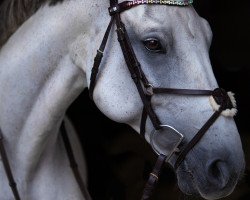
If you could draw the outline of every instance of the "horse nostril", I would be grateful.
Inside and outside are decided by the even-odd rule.
[[[229,166],[227,166],[226,162],[223,161],[219,159],[215,160],[213,160],[213,161],[209,163],[208,168],[208,179],[211,183],[217,187],[221,188],[221,189],[225,187],[227,184],[229,180]]]
[[[219,163],[222,161],[216,161],[212,163],[209,170],[210,170],[211,175],[214,177],[220,177],[221,175],[221,170],[219,166]]]

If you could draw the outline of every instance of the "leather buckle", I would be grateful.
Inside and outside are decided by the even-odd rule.
[[[153,96],[154,92],[154,86],[151,84],[147,84],[145,87],[145,91],[146,95],[151,96]]]

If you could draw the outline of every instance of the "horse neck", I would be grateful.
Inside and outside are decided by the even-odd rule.
[[[39,158],[48,146],[48,140],[50,144],[56,143],[58,131],[66,110],[87,85],[83,70],[72,59],[69,46],[83,33],[89,33],[93,25],[93,21],[98,21],[99,13],[107,2],[93,1],[87,2],[78,0],[80,1],[66,1],[55,6],[50,6],[46,5],[42,7],[16,31],[0,51],[0,85],[5,87],[0,88],[0,108],[1,112],[0,121],[0,126],[5,138],[6,148],[10,159],[13,163],[18,162],[17,170],[27,178],[28,174],[38,162]]]

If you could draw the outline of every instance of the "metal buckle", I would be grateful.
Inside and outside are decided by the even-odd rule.
[[[115,14],[120,12],[120,8],[119,5],[117,5],[112,7],[111,7],[108,9],[109,11],[110,16],[116,15]]]
[[[160,125],[162,128],[158,130],[154,130],[151,132],[150,139],[150,143],[153,149],[156,153],[158,155],[162,154],[167,156],[166,160],[167,162],[170,159],[175,152],[179,152],[179,148],[178,148],[181,143],[182,142],[184,138],[183,134],[182,134],[176,130],[176,129],[171,126],[167,125]],[[168,155],[165,154],[167,153],[161,152],[155,147],[156,145],[154,143],[154,137],[156,133],[164,129],[167,129],[173,133],[170,134],[176,134],[177,138],[176,142],[174,142],[174,144],[170,151],[169,151]]]
[[[149,85],[148,83],[145,87],[145,93],[150,96],[153,96],[154,92],[154,86],[153,85],[149,83]]]

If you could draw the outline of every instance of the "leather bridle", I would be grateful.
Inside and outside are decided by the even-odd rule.
[[[220,106],[200,129],[189,143],[183,146],[183,147],[180,151],[176,151],[183,138],[181,134],[181,140],[177,143],[176,148],[171,151],[170,155],[160,154],[143,191],[142,200],[148,199],[152,194],[154,188],[158,181],[160,172],[165,162],[169,160],[174,153],[178,156],[174,167],[177,169],[191,149],[196,145],[211,126],[225,109],[230,109],[234,107],[227,93],[223,89],[219,88],[212,90],[181,89],[167,88],[156,88],[150,83],[143,72],[135,54],[125,27],[121,20],[120,13],[137,5],[146,4],[159,4],[168,5],[187,6],[191,4],[192,0],[175,1],[163,0],[145,0],[125,1],[120,3],[116,0],[110,0],[110,5],[109,12],[111,19],[99,49],[95,58],[91,76],[89,90],[90,98],[93,99],[93,93],[99,69],[103,55],[113,24],[116,23],[118,40],[123,53],[126,64],[137,89],[143,104],[140,129],[140,134],[145,138],[145,127],[147,118],[148,116],[156,130],[160,130],[164,127],[152,107],[151,102],[152,95],[167,94],[200,96],[212,96],[218,105]],[[64,123],[62,123],[61,130],[62,136],[71,167],[73,171],[74,175],[83,195],[89,199],[90,199],[84,183],[81,178],[76,161],[74,157],[71,145],[68,138]],[[21,200],[13,176],[3,142],[3,135],[0,128],[0,153],[5,171],[15,200]]]
[[[178,156],[174,166],[176,170],[183,161],[191,149],[197,144],[207,131],[220,115],[223,110],[230,109],[234,107],[229,96],[225,90],[217,87],[215,90],[182,89],[168,88],[156,88],[149,82],[141,68],[141,66],[136,56],[132,46],[127,32],[125,26],[122,22],[120,15],[123,11],[127,10],[137,5],[148,4],[162,4],[167,5],[188,6],[192,1],[164,1],[166,2],[158,0],[148,0],[126,1],[118,3],[118,0],[110,0],[110,5],[109,12],[111,19],[99,49],[97,50],[97,54],[95,58],[90,79],[89,93],[92,100],[93,98],[93,93],[99,69],[103,55],[113,24],[115,23],[117,28],[116,30],[121,49],[128,69],[135,84],[143,104],[142,117],[141,116],[140,134],[145,138],[145,128],[147,117],[149,117],[156,131],[163,128],[162,123],[153,109],[151,103],[151,99],[153,95],[162,94],[187,95],[198,96],[212,96],[218,105],[220,105],[219,109],[215,111],[212,115],[191,140],[178,152],[174,149],[171,155],[160,154],[153,170],[149,177],[143,193],[142,199],[148,199],[152,194],[152,192],[157,182],[162,166],[172,155],[174,153]]]

